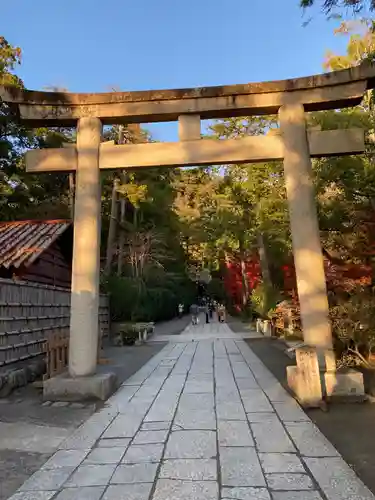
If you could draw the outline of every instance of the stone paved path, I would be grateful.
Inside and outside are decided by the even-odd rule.
[[[195,341],[170,343],[124,384],[103,409],[95,414],[67,439],[43,467],[26,481],[11,500],[188,500],[369,500],[375,498],[305,414],[243,341],[230,335],[227,325],[215,325],[218,339],[213,335],[214,325],[199,325],[193,334],[190,327],[187,333],[195,336]]]

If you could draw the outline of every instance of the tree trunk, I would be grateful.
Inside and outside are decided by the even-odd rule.
[[[118,207],[117,200],[118,180],[116,177],[113,181],[112,197],[111,202],[111,212],[110,219],[108,236],[107,241],[106,260],[105,267],[105,274],[108,275],[110,274],[114,251],[116,234],[117,218]]]
[[[247,305],[250,293],[249,288],[248,279],[246,271],[246,265],[245,256],[244,243],[241,238],[239,241],[240,261],[240,265],[242,284],[242,306],[244,311]]]
[[[249,297],[249,287],[247,275],[246,270],[246,263],[242,254],[241,252],[240,265],[241,269],[242,287],[242,305],[243,309],[245,309],[247,305]]]
[[[69,183],[69,208],[71,220],[73,221],[74,217],[74,207],[75,187],[75,174],[70,172],[68,177]]]
[[[117,275],[120,276],[122,275],[123,263],[124,257],[125,235],[124,228],[123,230],[122,223],[123,225],[125,221],[126,209],[126,200],[121,198],[120,203],[120,224],[119,243],[118,254],[117,271]]]
[[[265,245],[264,242],[263,234],[262,233],[258,233],[257,237],[258,245],[258,250],[260,262],[261,270],[262,277],[264,285],[269,286],[273,285],[272,284],[269,268]]]

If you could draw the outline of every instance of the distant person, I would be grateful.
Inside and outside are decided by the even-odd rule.
[[[219,304],[218,309],[218,316],[220,324],[225,322],[225,306],[223,304]]]
[[[211,320],[213,317],[213,313],[215,309],[215,306],[213,301],[210,301],[209,306],[209,316]]]
[[[205,306],[205,310],[206,324],[209,324],[209,317],[210,311],[210,307],[208,302],[206,302]]]
[[[181,302],[178,306],[178,315],[180,319],[182,318],[184,310],[184,306]]]
[[[197,325],[198,323],[198,319],[199,309],[198,305],[194,303],[190,307],[190,311],[192,323],[193,325]]]

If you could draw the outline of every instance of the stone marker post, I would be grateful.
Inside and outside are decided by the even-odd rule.
[[[97,118],[91,117],[85,117],[78,120],[77,137],[77,163],[76,186],[74,220],[74,238],[72,272],[71,299],[70,341],[69,356],[69,372],[72,377],[92,375],[96,372],[98,341],[99,281],[100,263],[100,231],[101,209],[101,195],[99,161],[99,152],[102,129],[101,121]]]
[[[328,312],[328,305],[324,267],[320,238],[312,177],[312,170],[304,108],[302,104],[287,104],[282,106],[279,111],[279,118],[284,150],[284,172],[289,208],[295,268],[304,340],[306,346],[315,348],[321,368],[325,371],[327,363],[330,370],[335,368],[332,362],[332,335]],[[312,383],[312,399],[316,400],[316,383]],[[319,378],[319,371],[315,374]]]

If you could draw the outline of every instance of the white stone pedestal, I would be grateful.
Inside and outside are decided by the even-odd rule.
[[[296,356],[297,366],[287,366],[287,380],[289,386],[295,394],[301,405],[305,407],[320,407],[323,400],[333,400],[337,399],[352,402],[359,402],[365,399],[363,376],[360,372],[353,370],[348,370],[340,372],[336,372],[333,354],[330,350],[320,356],[325,358],[325,365],[319,362],[319,357],[315,348],[307,347],[296,348]]]
[[[43,385],[43,396],[44,400],[55,401],[75,401],[92,400],[92,399],[105,401],[117,388],[117,381],[114,373],[99,373],[88,376],[78,377],[72,378],[67,372],[45,381]]]
[[[359,400],[363,400],[365,396],[363,375],[361,372],[351,369],[349,369],[342,372],[328,372],[324,374],[326,394],[328,398],[348,399],[349,398]]]

